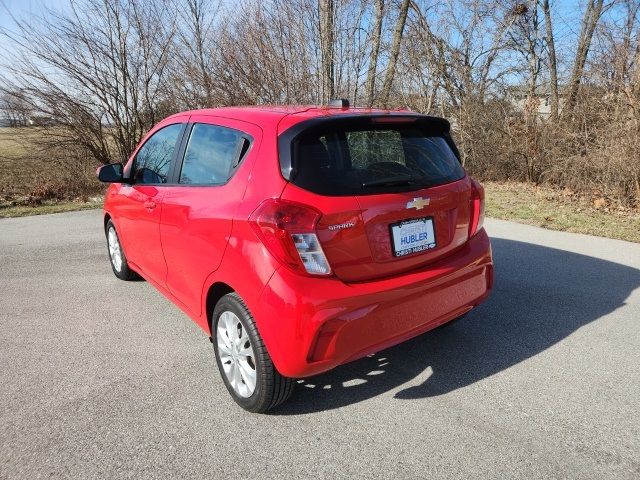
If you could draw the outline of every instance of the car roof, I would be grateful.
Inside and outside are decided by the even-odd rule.
[[[417,115],[409,110],[392,110],[350,107],[335,107],[312,105],[263,105],[261,106],[238,106],[193,110],[179,113],[168,118],[169,119],[175,116],[194,115],[205,115],[221,117],[245,121],[264,126],[270,125],[276,127],[279,133],[300,122],[318,117],[329,117],[345,115],[365,115],[404,114]]]

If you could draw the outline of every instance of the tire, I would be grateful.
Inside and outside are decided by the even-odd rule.
[[[235,402],[245,410],[256,413],[263,413],[281,404],[291,396],[295,383],[294,379],[282,376],[275,367],[259,334],[252,316],[244,302],[237,293],[229,293],[221,298],[215,307],[212,317],[212,342],[214,347],[216,362],[225,385]]]
[[[105,233],[107,240],[107,246],[110,262],[113,272],[119,279],[127,281],[136,280],[140,278],[138,274],[129,268],[126,257],[120,243],[119,237],[112,221],[109,219],[105,227]]]

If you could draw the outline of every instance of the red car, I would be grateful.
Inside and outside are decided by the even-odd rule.
[[[141,275],[190,316],[211,338],[222,377],[235,402],[251,412],[264,412],[290,397],[296,378],[311,376],[407,340],[465,314],[488,296],[493,280],[491,246],[483,226],[484,192],[479,183],[464,172],[446,120],[407,112],[350,108],[342,101],[335,107],[258,107],[209,109],[180,113],[163,120],[148,133],[126,165],[109,165],[99,168],[98,179],[110,183],[105,199],[104,224],[113,273],[125,281]]]

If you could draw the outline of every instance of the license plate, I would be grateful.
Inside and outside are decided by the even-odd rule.
[[[424,218],[408,220],[391,225],[392,241],[393,252],[396,257],[403,256],[435,248],[436,242],[432,217]]]

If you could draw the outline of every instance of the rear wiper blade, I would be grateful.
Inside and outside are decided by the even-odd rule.
[[[387,186],[393,186],[409,184],[416,183],[421,178],[408,175],[400,175],[398,176],[394,176],[363,182],[362,185],[364,187]]]

